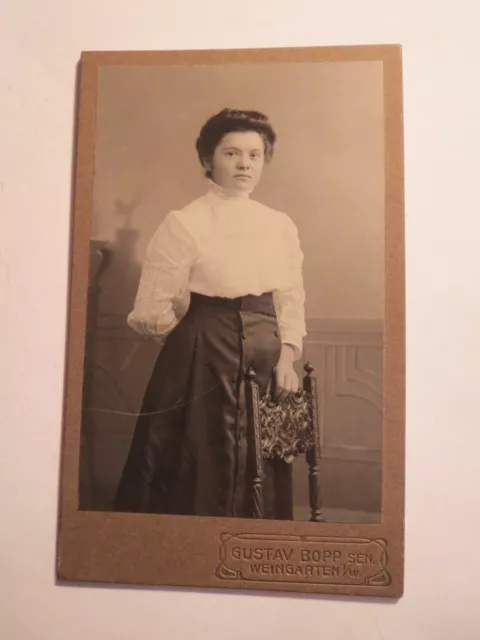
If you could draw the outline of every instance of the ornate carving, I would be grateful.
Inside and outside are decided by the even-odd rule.
[[[304,368],[306,375],[303,382],[303,388],[293,395],[289,396],[279,404],[270,392],[261,398],[259,404],[259,408],[263,457],[268,458],[278,457],[290,464],[299,454],[304,454],[310,451],[314,451],[314,459],[317,465],[320,458],[320,443],[318,426],[317,403],[317,396],[315,380],[312,376],[314,369],[313,365],[307,362]]]
[[[297,394],[289,397],[278,405],[269,393],[261,399],[259,408],[260,412],[261,433],[263,456],[267,458],[279,457],[290,464],[298,454],[305,453],[314,446],[314,433],[311,406],[311,393],[305,390],[300,390]]]

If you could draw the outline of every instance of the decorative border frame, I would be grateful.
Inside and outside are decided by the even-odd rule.
[[[403,593],[404,546],[405,360],[404,221],[403,119],[401,47],[397,45],[236,50],[113,52],[85,52],[81,55],[76,163],[68,344],[58,531],[57,576],[59,582],[88,582],[263,590],[398,597]],[[127,514],[79,511],[78,503],[80,437],[91,214],[92,210],[98,68],[107,65],[223,64],[243,63],[347,62],[352,61],[381,61],[384,69],[386,250],[385,255],[385,294],[382,523],[365,525]],[[347,369],[342,372],[342,382],[349,383],[354,362],[347,358]],[[254,575],[248,560],[249,554],[261,568]]]

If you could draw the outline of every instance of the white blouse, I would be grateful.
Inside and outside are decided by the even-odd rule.
[[[170,332],[179,322],[173,306],[190,292],[229,298],[273,292],[273,296],[282,343],[293,345],[298,359],[302,351],[303,339],[306,335],[304,306],[305,300],[302,271],[303,259],[296,226],[288,216],[251,199],[248,194],[240,196],[228,193],[212,182],[209,191],[180,210],[171,211],[160,225],[148,245],[133,311],[128,315],[128,323],[137,333],[158,338]]]

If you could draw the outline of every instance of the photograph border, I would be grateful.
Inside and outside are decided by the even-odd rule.
[[[56,573],[58,581],[134,585],[300,592],[397,598],[403,594],[404,572],[405,412],[405,281],[402,53],[400,44],[384,45],[253,49],[164,51],[88,51],[81,54],[79,77],[70,276],[68,333],[61,460]],[[346,524],[187,516],[153,515],[79,511],[79,474],[90,235],[93,199],[98,71],[103,66],[133,66],[337,62],[382,61],[384,82],[385,179],[385,260],[384,387],[382,473],[382,520],[375,524]],[[327,561],[323,574],[305,576],[293,569],[291,574],[252,576],[242,558],[244,548],[250,553],[261,547],[286,558],[294,552],[313,550]],[[350,568],[342,576],[328,569],[337,553],[352,558]]]

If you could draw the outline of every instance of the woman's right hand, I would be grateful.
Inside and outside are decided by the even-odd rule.
[[[294,349],[289,345],[283,343],[281,354],[275,370],[275,381],[276,385],[275,392],[275,398],[278,403],[282,402],[291,394],[297,393],[299,388],[299,379],[294,367]]]

